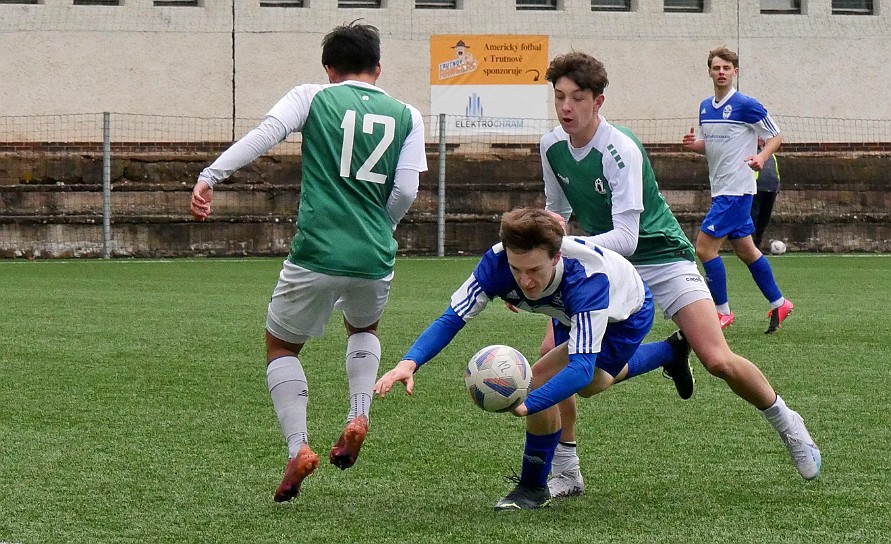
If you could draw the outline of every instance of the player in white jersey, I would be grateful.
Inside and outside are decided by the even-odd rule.
[[[707,282],[715,303],[722,329],[728,326],[736,319],[729,306],[726,282],[726,271],[719,252],[725,238],[729,240],[736,254],[748,267],[755,282],[770,305],[766,334],[774,334],[795,306],[783,296],[775,280],[770,264],[754,243],[752,237],[755,227],[750,215],[753,196],[756,192],[755,172],[760,171],[782,142],[780,131],[763,106],[755,99],[738,92],[733,86],[734,78],[738,73],[738,55],[723,46],[711,51],[708,58],[709,76],[713,80],[714,96],[703,100],[700,106],[699,119],[702,138],[697,138],[693,129],[682,138],[685,149],[705,154],[708,162],[712,199],[712,205],[702,224],[696,243],[696,253],[703,265]],[[763,138],[764,146],[758,151],[758,138]]]
[[[582,52],[573,52],[553,58],[544,77],[554,86],[554,102],[560,126],[541,137],[541,155],[547,208],[567,218],[572,214],[593,243],[614,250],[627,257],[650,288],[660,309],[679,326],[689,344],[709,373],[723,380],[733,392],[761,411],[785,443],[799,473],[806,479],[816,478],[820,468],[820,454],[798,414],[787,406],[755,364],[731,350],[722,334],[711,297],[696,267],[693,249],[659,191],[654,172],[643,146],[627,128],[612,126],[599,114],[608,82],[605,68],[600,61]],[[559,404],[563,431],[553,464],[553,478],[548,482],[553,496],[573,496],[582,494],[584,489],[575,440],[575,399],[571,397]],[[635,356],[639,355],[652,344],[644,344]],[[550,349],[545,341],[542,350]]]
[[[516,487],[495,505],[496,510],[534,509],[546,506],[550,500],[547,478],[560,434],[560,413],[555,404],[577,393],[586,397],[599,393],[615,383],[660,368],[657,358],[632,358],[652,325],[654,313],[652,295],[631,264],[618,254],[580,238],[564,237],[563,227],[553,215],[543,210],[520,208],[504,214],[501,225],[501,242],[484,255],[472,274],[452,296],[449,309],[421,334],[400,362],[377,382],[374,390],[384,397],[397,381],[405,384],[408,395],[413,391],[415,370],[438,354],[470,320],[484,310],[489,302],[497,297],[521,310],[548,315],[554,319],[558,346],[533,365],[533,389],[525,401],[512,410],[517,416],[526,416],[526,439],[521,472]],[[689,373],[688,350],[682,348],[666,364]]]
[[[416,197],[420,172],[426,170],[423,118],[416,109],[393,98],[375,85],[380,73],[380,36],[375,26],[353,23],[335,28],[322,41],[322,61],[330,83],[323,85],[306,84],[295,87],[271,109],[261,124],[237,142],[201,173],[192,194],[191,211],[201,221],[210,215],[214,185],[275,146],[293,132],[302,132],[302,172],[297,231],[270,301],[266,321],[267,385],[288,447],[289,459],[273,499],[277,502],[287,501],[299,494],[303,480],[319,466],[319,457],[309,446],[307,427],[308,381],[298,356],[307,339],[322,335],[334,308],[342,311],[347,334],[346,369],[349,385],[349,405],[346,428],[328,454],[332,464],[344,470],[355,463],[368,429],[368,416],[382,349],[376,331],[388,297],[397,245],[392,233]]]

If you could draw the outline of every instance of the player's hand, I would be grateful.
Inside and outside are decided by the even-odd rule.
[[[213,190],[206,181],[199,180],[196,184],[192,192],[190,204],[190,210],[194,218],[200,221],[204,220],[212,213],[211,206],[213,195]]]
[[[519,417],[524,417],[528,415],[528,410],[525,403],[521,403],[510,412]]]
[[[694,132],[694,127],[691,127],[690,132],[685,134],[684,134],[682,142],[683,143],[683,147],[687,149],[694,150],[693,147],[696,141],[695,130]]]
[[[765,159],[758,155],[751,156],[746,157],[745,161],[750,168],[755,171],[762,171]]]
[[[568,226],[566,221],[561,215],[557,213],[552,211],[548,211],[547,213],[556,219],[559,223],[563,230],[564,234],[568,234]]]
[[[509,302],[505,301],[504,303],[507,308],[508,309],[512,312],[515,313],[519,313],[519,309],[515,306]]]
[[[414,384],[413,374],[417,368],[417,364],[413,361],[409,360],[402,360],[396,366],[381,377],[374,386],[373,391],[381,397],[385,397],[396,382],[402,382],[405,386],[407,394],[412,395]]]

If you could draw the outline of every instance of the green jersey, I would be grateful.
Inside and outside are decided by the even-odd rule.
[[[613,230],[613,215],[628,211],[640,212],[639,229],[636,250],[627,259],[636,265],[653,265],[685,260],[694,261],[694,250],[659,190],[652,167],[642,145],[627,128],[612,126],[603,117],[594,137],[585,147],[576,149],[570,145],[568,134],[559,126],[542,137],[540,148],[547,203],[546,208],[567,217],[572,212],[583,229],[590,235],[602,234]]]
[[[397,247],[393,234],[395,224],[386,208],[393,192],[397,168],[426,171],[422,118],[416,109],[391,97],[377,87],[354,81],[344,83],[328,85],[303,85],[294,89],[270,111],[269,116],[279,119],[290,129],[302,132],[302,176],[300,200],[297,217],[297,232],[292,241],[288,258],[293,264],[324,274],[378,279],[392,273]]]

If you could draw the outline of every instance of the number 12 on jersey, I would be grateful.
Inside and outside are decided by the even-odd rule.
[[[355,174],[355,179],[380,184],[386,183],[387,175],[371,172],[394,139],[396,122],[394,118],[382,115],[367,113],[362,116],[362,133],[369,135],[373,134],[375,124],[382,125],[384,130],[383,137]],[[351,177],[351,172],[353,152],[356,136],[357,112],[353,110],[346,110],[341,126],[344,130],[340,166],[340,177]],[[360,133],[359,138],[365,138]]]

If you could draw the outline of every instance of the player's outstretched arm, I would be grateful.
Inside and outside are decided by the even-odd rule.
[[[203,180],[199,180],[193,189],[190,202],[190,211],[195,218],[201,221],[205,220],[212,212],[211,205],[213,194],[213,190],[207,182]]]
[[[403,359],[395,367],[383,375],[376,383],[373,390],[381,397],[385,397],[396,382],[402,382],[405,386],[407,394],[412,395],[414,384],[413,375],[418,365],[412,360]]]

